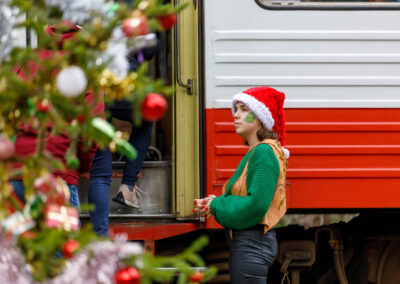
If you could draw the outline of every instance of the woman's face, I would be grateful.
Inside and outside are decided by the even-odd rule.
[[[246,139],[247,139],[252,135],[258,135],[256,134],[259,128],[259,122],[258,120],[248,107],[244,104],[238,101],[235,105],[234,114],[234,118],[236,133]]]

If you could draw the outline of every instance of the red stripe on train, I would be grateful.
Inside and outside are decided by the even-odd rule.
[[[288,173],[288,207],[300,209],[331,208],[400,208],[400,109],[286,109],[287,133],[287,147],[291,152]],[[241,158],[247,151],[241,138],[235,134],[231,111],[230,109],[206,109],[206,125],[207,193],[220,195],[223,182],[232,175]]]

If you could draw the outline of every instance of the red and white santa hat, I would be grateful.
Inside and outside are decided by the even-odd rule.
[[[286,140],[285,116],[283,107],[285,98],[285,94],[275,89],[268,87],[254,87],[233,96],[232,107],[232,112],[235,113],[235,106],[237,102],[241,102],[248,106],[249,108],[254,114],[268,130],[273,131],[278,134],[279,140],[283,148],[286,158],[289,158],[290,152],[285,148]]]

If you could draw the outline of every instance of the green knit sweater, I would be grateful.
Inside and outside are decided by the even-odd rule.
[[[271,204],[279,177],[280,172],[279,163],[273,151],[269,145],[265,144],[258,144],[251,155],[252,149],[243,157],[227,186],[226,193],[213,199],[210,206],[211,212],[221,226],[239,230],[249,228],[260,223],[263,219]],[[247,188],[247,196],[231,195],[231,189],[233,185],[241,175],[250,156],[248,165],[246,186]]]

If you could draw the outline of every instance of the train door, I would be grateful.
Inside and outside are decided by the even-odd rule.
[[[178,1],[174,4],[188,2],[189,6],[179,14],[177,24],[173,30],[156,33],[160,44],[158,50],[154,57],[149,62],[149,75],[155,78],[162,78],[165,84],[174,87],[175,93],[168,98],[168,110],[163,119],[153,124],[152,142],[147,154],[137,181],[137,184],[142,191],[140,208],[131,208],[112,201],[113,197],[117,194],[121,181],[126,160],[118,154],[113,155],[113,175],[109,199],[110,217],[115,219],[124,218],[129,221],[146,220],[173,220],[177,218],[181,220],[193,219],[192,202],[198,195],[200,185],[199,172],[199,147],[200,143],[199,124],[198,59],[197,52],[198,40],[197,9],[196,4],[191,1]],[[132,129],[132,123],[113,118],[112,123],[117,130],[130,133]],[[81,181],[80,196],[84,203],[87,199],[88,181]]]
[[[400,22],[398,18],[399,3],[344,2],[270,1],[211,0],[204,1],[205,59],[205,86],[207,147],[207,193],[219,195],[224,181],[231,176],[240,159],[247,151],[241,139],[235,135],[231,111],[231,99],[233,95],[250,87],[266,85],[276,88],[286,93],[287,148],[291,151],[288,172],[288,204],[290,208],[302,209],[353,208],[399,208],[399,155],[400,138],[398,133],[400,122],[399,100],[400,82],[399,54],[400,48]]]
[[[199,9],[197,1],[184,1],[182,0],[175,3],[188,3],[187,8],[180,13],[177,24],[174,30],[174,80],[176,89],[174,109],[175,121],[174,125],[175,175],[175,211],[177,218],[181,220],[188,219],[193,219],[193,199],[198,198],[199,194],[201,181],[200,177],[201,163],[203,156],[200,152],[202,136],[201,123],[202,112],[201,87],[199,59],[201,54],[199,41],[201,40],[198,22],[199,22]]]

